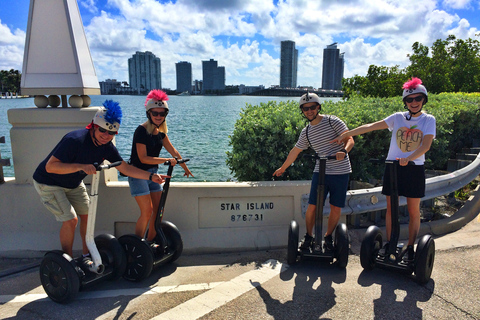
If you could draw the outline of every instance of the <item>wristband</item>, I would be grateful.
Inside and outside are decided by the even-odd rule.
[[[151,171],[149,178],[150,181],[152,181],[152,178],[154,173],[152,172]]]
[[[348,154],[347,150],[344,148],[345,149],[340,150],[340,152],[345,152],[343,153]]]

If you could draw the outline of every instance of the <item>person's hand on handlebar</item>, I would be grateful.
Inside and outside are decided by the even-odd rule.
[[[336,154],[336,160],[343,160],[346,156],[346,152],[343,150],[339,151]]]
[[[406,158],[397,158],[395,159],[399,161],[399,165],[402,166],[406,166],[410,163],[408,162],[412,162],[408,157]]]
[[[167,175],[153,174],[151,180],[156,183],[160,184],[164,183],[166,178],[170,178],[171,177]]]
[[[87,175],[96,174],[97,170],[95,166],[91,164],[81,164],[81,171],[85,172]]]

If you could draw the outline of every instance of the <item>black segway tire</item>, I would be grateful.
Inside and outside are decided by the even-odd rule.
[[[382,234],[380,229],[376,226],[370,226],[367,230],[361,244],[360,257],[361,266],[366,270],[371,270],[374,268],[377,255],[379,251],[382,247]]]
[[[176,261],[181,255],[183,251],[183,241],[180,233],[178,229],[172,222],[166,221],[162,221],[161,224],[162,231],[163,231],[167,240],[167,246],[169,251],[174,253],[173,254],[169,261],[170,263]],[[160,242],[154,241],[157,243],[162,243]],[[157,235],[156,241],[158,237]]]
[[[292,220],[290,224],[288,235],[287,261],[288,264],[291,265],[295,264],[297,260],[297,256],[299,240],[299,227],[296,221]]]
[[[45,254],[40,266],[40,279],[43,287],[49,298],[58,303],[68,303],[76,297],[80,288],[80,280],[79,275],[76,270],[76,263],[70,256],[60,251],[50,251]]]
[[[430,278],[433,269],[435,254],[435,243],[433,238],[429,235],[424,235],[419,241],[417,245],[417,249],[415,253],[415,273],[416,279],[419,283],[424,284],[428,282]]]
[[[346,268],[348,263],[349,245],[349,238],[347,226],[343,222],[337,225],[335,232],[334,244],[335,248],[335,256],[337,263],[338,267],[342,268]]]
[[[140,281],[148,277],[152,273],[154,258],[153,253],[148,244],[139,237],[135,235],[123,235],[118,240],[126,254],[126,268],[123,274],[123,278],[129,281]]]
[[[120,278],[125,272],[127,264],[126,254],[118,240],[113,235],[107,234],[102,234],[95,237],[95,243],[100,254],[102,259],[102,263],[104,264],[106,268],[112,268],[112,272],[108,279],[109,280],[116,280]]]

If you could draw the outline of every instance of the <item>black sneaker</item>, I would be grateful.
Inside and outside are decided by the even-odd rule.
[[[403,261],[407,263],[410,263],[414,261],[415,255],[414,249],[412,245],[408,245],[405,254],[403,256]]]
[[[86,272],[86,271],[90,271],[90,266],[93,266],[93,261],[92,261],[90,256],[86,256],[82,258],[81,268]]]
[[[386,256],[389,249],[389,242],[386,242],[381,249],[380,249],[378,254],[383,257]]]
[[[309,250],[311,248],[313,240],[313,237],[309,235],[307,232],[301,242],[300,249],[303,250]]]
[[[328,251],[333,252],[334,250],[334,245],[332,235],[329,235],[324,237],[324,251]]]

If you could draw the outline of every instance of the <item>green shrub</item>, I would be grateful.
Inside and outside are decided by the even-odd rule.
[[[296,142],[302,129],[306,126],[307,122],[301,115],[296,101],[278,103],[272,102],[258,106],[247,105],[236,124],[233,135],[229,137],[232,151],[227,153],[227,164],[239,181],[261,181],[272,180],[272,173],[282,165],[289,152]],[[445,93],[436,95],[429,95],[429,101],[423,110],[435,116],[437,136],[426,156],[426,168],[444,170],[450,158],[454,158],[463,147],[471,147],[473,140],[480,138],[479,112],[480,104],[480,93]],[[336,102],[327,101],[322,104],[322,113],[336,115],[346,123],[349,128],[353,129],[363,124],[381,120],[396,112],[405,110],[400,97],[388,98],[376,98],[353,96],[348,100]],[[372,158],[385,158],[388,152],[391,133],[387,130],[381,130],[354,137],[355,145],[350,154],[353,171],[350,179],[366,181],[372,178],[381,179],[384,167],[371,164],[368,160]],[[292,180],[310,180],[313,168],[312,160],[300,157],[288,168],[281,179]]]

